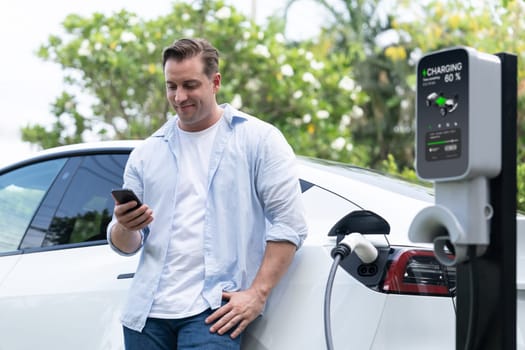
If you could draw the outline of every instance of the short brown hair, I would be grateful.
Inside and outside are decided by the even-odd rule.
[[[199,38],[194,39],[190,38],[184,38],[174,42],[172,45],[163,50],[163,69],[168,59],[174,59],[179,61],[201,55],[204,66],[204,73],[209,77],[218,72],[219,60],[219,53],[217,49],[210,44],[207,40]]]

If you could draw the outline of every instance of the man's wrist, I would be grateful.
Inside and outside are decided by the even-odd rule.
[[[251,289],[252,289],[263,302],[266,302],[270,294],[272,288],[268,286],[258,285],[252,285]]]
[[[143,243],[143,235],[141,232],[134,230],[129,230],[123,225],[117,222],[112,228],[112,231],[110,237],[111,242],[110,243],[123,253],[128,254],[132,253],[138,250]]]
[[[118,234],[124,234],[129,235],[134,233],[135,232],[139,232],[135,230],[131,230],[127,228],[123,225],[120,223],[118,221],[114,227],[118,232]]]

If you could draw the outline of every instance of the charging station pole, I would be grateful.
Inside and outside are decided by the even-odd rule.
[[[516,282],[516,203],[517,181],[516,177],[517,141],[517,56],[506,53],[491,55],[466,47],[455,47],[426,54],[419,61],[417,67],[418,76],[416,92],[416,172],[421,179],[434,181],[435,205],[423,208],[414,218],[409,229],[409,238],[415,242],[433,243],[436,259],[445,266],[456,266],[456,350],[515,350],[517,345]]]
[[[502,161],[500,174],[490,181],[490,195],[493,212],[490,227],[490,244],[485,254],[476,258],[457,265],[457,305],[456,328],[456,349],[491,349],[512,350],[516,349],[517,328],[516,317],[516,196],[517,182],[516,178],[517,118],[517,59],[515,55],[504,53],[496,54],[501,60],[501,105]]]

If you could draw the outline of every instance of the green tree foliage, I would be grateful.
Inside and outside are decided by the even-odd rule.
[[[365,114],[362,124],[352,126],[352,135],[355,143],[367,148],[372,157],[369,165],[411,179],[415,178],[412,165],[413,159],[414,126],[413,121],[414,111],[415,63],[422,54],[443,48],[461,45],[470,46],[487,53],[510,52],[518,55],[518,137],[519,141],[518,156],[518,204],[521,209],[525,209],[525,175],[525,150],[522,146],[525,140],[525,67],[522,63],[525,59],[525,38],[522,34],[525,30],[525,3],[521,1],[512,1],[501,4],[495,2],[463,1],[458,0],[418,2],[403,0],[396,1],[388,8],[388,2],[377,0],[316,0],[334,17],[320,36],[331,43],[329,52],[345,52],[351,57],[357,83],[361,85],[369,100],[363,107]],[[355,53],[356,46],[348,46],[352,41],[359,41],[362,55]],[[288,0],[288,6],[303,0]],[[390,41],[382,42],[385,37],[390,37]]]
[[[308,44],[288,44],[283,36],[284,22],[279,18],[270,19],[264,27],[254,24],[232,7],[219,0],[191,3],[180,1],[173,4],[172,12],[149,21],[142,20],[135,14],[123,10],[108,17],[97,13],[89,17],[70,15],[62,22],[66,35],[52,35],[38,53],[41,58],[58,64],[64,69],[69,90],[56,99],[51,110],[57,121],[49,128],[39,125],[29,126],[23,129],[23,139],[46,147],[82,141],[93,137],[101,139],[144,138],[158,128],[172,113],[165,98],[161,56],[162,49],[181,37],[206,37],[221,51],[223,83],[219,99],[277,125],[285,134],[298,153],[334,159],[353,160],[365,165],[367,155],[353,150],[348,125],[366,96],[354,82],[351,67],[342,55],[333,55],[330,60],[320,59]],[[85,94],[92,98],[90,112],[81,111],[79,100]]]
[[[403,47],[394,51],[386,45],[392,45],[391,40],[385,40],[393,29],[392,22],[400,13],[396,6],[388,5],[392,1],[374,0],[318,0],[316,1],[332,18],[326,25],[319,38],[320,46],[325,48],[324,55],[328,61],[334,55],[345,57],[345,64],[353,67],[355,80],[367,97],[367,101],[361,106],[363,118],[351,125],[351,134],[354,142],[368,157],[367,165],[375,168],[380,166],[389,154],[393,155],[400,168],[413,166],[413,105],[409,100],[411,87],[405,77],[414,69],[407,62],[407,52]],[[288,0],[287,9],[291,11],[305,0]]]
[[[416,50],[420,52],[427,52],[451,46],[462,45],[474,47],[480,51],[490,53],[508,52],[518,55],[518,113],[519,127],[518,134],[521,145],[525,140],[525,91],[525,67],[522,63],[525,59],[525,38],[522,34],[525,30],[525,4],[522,0],[509,2],[506,8],[486,2],[470,1],[449,1],[445,3],[438,1],[432,1],[418,10],[425,15],[420,20],[400,21],[393,25],[398,32],[408,33],[407,40],[402,44],[410,50]],[[414,71],[409,80],[415,80]],[[524,160],[525,154],[521,154],[520,162]]]
[[[471,46],[482,52],[493,53],[505,52],[516,54],[518,59],[518,122],[517,126],[518,146],[517,172],[518,182],[518,206],[519,210],[525,210],[525,69],[525,38],[523,34],[525,30],[525,1],[509,1],[504,7],[497,3],[473,1],[431,1],[415,10],[422,15],[416,18],[400,19],[392,25],[399,33],[405,33],[406,40],[397,46],[413,52],[428,52],[447,47],[459,45]],[[415,81],[415,71],[406,77],[410,81]],[[411,8],[414,10],[414,5],[410,3]]]
[[[38,52],[40,58],[60,65],[64,71],[67,88],[51,105],[55,121],[51,126],[31,125],[23,128],[23,139],[46,148],[53,146],[96,139],[145,138],[172,115],[165,98],[161,56],[162,49],[176,39],[186,36],[207,38],[221,50],[223,83],[219,99],[279,126],[298,154],[338,160],[381,169],[415,179],[413,165],[415,63],[422,53],[457,45],[467,45],[488,53],[509,52],[519,55],[519,141],[525,141],[525,72],[522,63],[525,54],[524,1],[509,1],[504,4],[456,0],[415,2],[406,0],[314,0],[331,15],[318,37],[298,42],[287,41],[284,36],[285,20],[274,15],[262,26],[253,23],[222,0],[203,0],[194,2],[174,1],[171,13],[146,21],[131,12],[122,11],[109,16],[94,14],[88,17],[69,15],[63,22],[64,34],[51,36]],[[519,148],[520,205],[525,209],[524,166],[525,153]],[[287,8],[291,10],[305,0],[287,0]]]

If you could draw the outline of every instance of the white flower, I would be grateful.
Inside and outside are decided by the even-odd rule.
[[[153,53],[156,49],[155,43],[154,45],[152,42],[147,42],[146,45],[147,50],[149,54]]]
[[[131,16],[129,20],[129,24],[130,26],[134,26],[140,23],[140,20],[135,16]]]
[[[303,74],[302,79],[304,82],[309,83],[314,83],[316,80],[314,76],[309,72],[307,72]]]
[[[303,74],[302,79],[304,82],[309,83],[316,88],[320,88],[320,84],[314,76],[314,75],[308,72],[307,72]]]
[[[182,16],[182,20],[185,21],[189,21],[191,17],[190,14],[186,13],[185,12]]]
[[[94,48],[96,51],[100,51],[102,48],[102,44],[100,42],[96,42],[98,43],[95,43]]]
[[[249,39],[251,35],[249,31],[245,31],[243,34],[243,38],[244,40],[248,40]]]
[[[73,118],[69,118],[67,115],[63,114],[58,119],[64,128],[61,133],[61,137],[65,138],[66,137],[75,133],[76,129],[76,126]]]
[[[115,130],[113,126],[109,124],[101,122],[98,122],[82,132],[82,138],[83,142],[95,142],[103,140],[111,140],[115,138],[116,134]]]
[[[346,144],[346,142],[344,138],[342,137],[337,137],[331,144],[331,148],[337,151],[341,151],[344,147]]]
[[[242,108],[242,99],[240,95],[239,94],[235,94],[233,99],[230,104],[236,109],[238,109]]]
[[[259,44],[254,48],[254,50],[253,52],[258,55],[268,58],[271,56],[269,51],[267,47],[263,45]]]
[[[310,67],[315,70],[319,70],[324,68],[324,64],[323,62],[319,62],[315,60],[312,60],[310,63]]]
[[[339,126],[339,130],[342,131],[346,130],[350,125],[351,123],[351,118],[349,115],[345,114],[341,116],[341,118]]]
[[[305,124],[307,124],[311,122],[312,118],[313,117],[309,114],[305,114],[302,119]]]
[[[114,117],[112,121],[112,123],[117,131],[121,132],[125,131],[128,127],[128,123],[127,122],[124,118],[120,117]]]
[[[95,142],[100,140],[100,139],[96,133],[91,129],[87,129],[83,131],[81,136],[83,141],[86,142]]]
[[[305,56],[307,60],[312,60],[314,56],[312,52],[308,51],[309,52],[306,52]]]
[[[284,64],[286,65],[281,66],[281,73],[285,76],[290,77],[294,75],[294,71],[292,67],[288,64]]]
[[[410,126],[406,125],[398,125],[394,127],[394,132],[400,134],[406,134],[410,132],[411,130]]]
[[[278,33],[275,35],[275,39],[278,43],[282,43],[281,44],[285,42],[285,38],[283,34],[282,33]]]
[[[293,93],[293,98],[298,99],[299,99],[303,96],[303,92],[300,90],[298,90]]]
[[[216,17],[219,19],[227,19],[231,17],[231,9],[228,7],[223,7],[216,12]]]
[[[421,49],[414,49],[410,54],[409,60],[408,61],[411,66],[415,65],[419,60],[422,57],[423,53]]]
[[[132,42],[137,40],[137,38],[134,33],[127,31],[123,31],[121,35],[121,41],[125,43]]]
[[[250,91],[254,91],[254,92],[259,90],[261,83],[259,79],[251,78],[246,84],[246,89]]]
[[[91,55],[90,44],[88,40],[83,40],[78,51],[78,55],[81,56],[87,56]]]
[[[193,37],[195,33],[195,30],[191,28],[187,28],[183,30],[183,36],[188,37]]]
[[[258,32],[258,38],[259,40],[263,40],[264,38],[264,32]]]
[[[353,118],[358,119],[362,118],[364,116],[364,112],[362,108],[357,105],[354,105],[352,108],[351,114]]]
[[[235,43],[234,50],[238,52],[240,51],[247,46],[246,43],[246,41],[239,41]]]
[[[66,110],[70,110],[74,108],[75,108],[75,104],[74,101],[68,100],[65,104],[64,106]]]
[[[320,110],[318,111],[317,111],[316,115],[318,119],[325,119],[329,118],[330,114],[328,111],[324,110]]]
[[[133,96],[135,94],[135,90],[132,88],[128,88],[126,92],[127,95],[129,96]]]
[[[351,91],[355,89],[355,81],[352,79],[346,76],[339,81],[338,87],[343,90],[347,91]]]
[[[349,153],[350,152],[353,150],[353,144],[349,143],[346,145],[346,149]]]
[[[300,127],[302,123],[302,120],[299,118],[293,118],[292,121],[292,125],[296,127]]]

